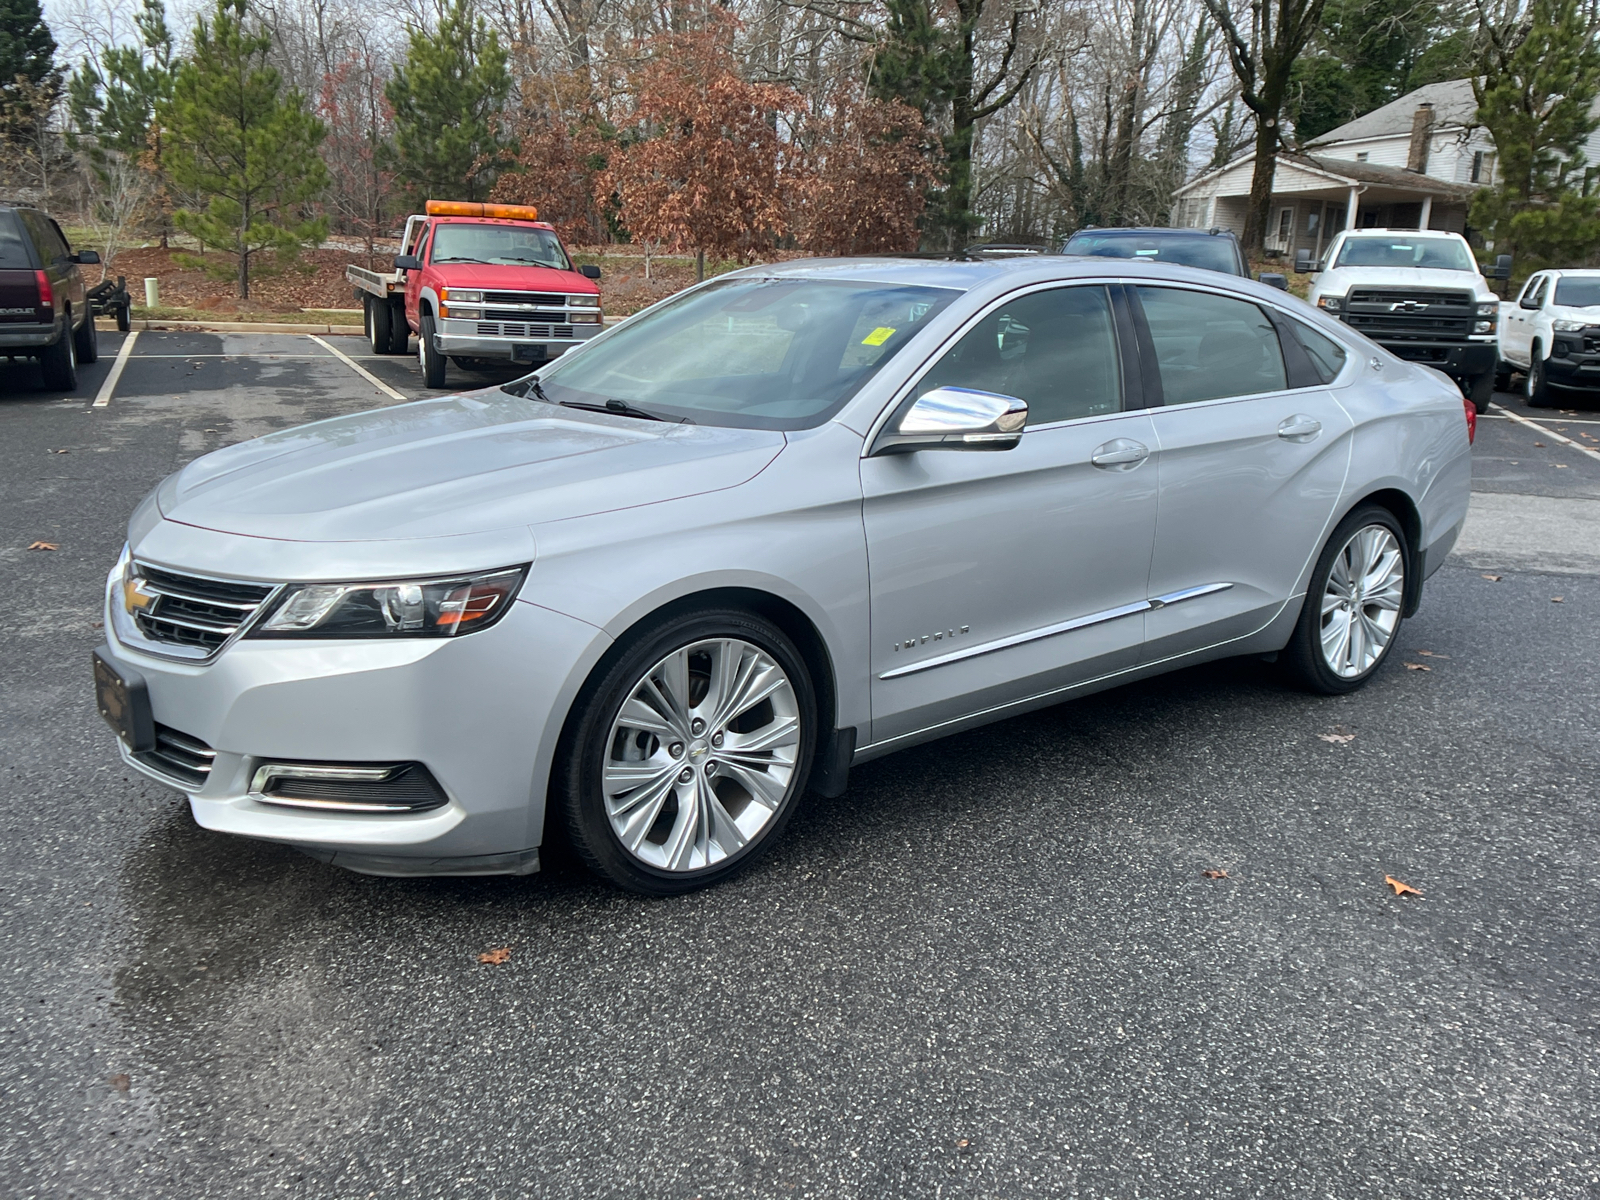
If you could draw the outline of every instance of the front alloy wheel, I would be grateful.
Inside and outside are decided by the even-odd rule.
[[[590,866],[631,891],[670,895],[711,884],[741,868],[780,831],[805,784],[815,740],[815,701],[801,658],[783,633],[752,613],[705,613],[678,619],[631,642],[593,690],[568,741],[565,769],[557,768],[557,787],[565,782],[567,826],[577,850]]]

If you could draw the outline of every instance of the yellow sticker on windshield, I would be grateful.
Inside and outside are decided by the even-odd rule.
[[[897,330],[892,327],[883,327],[879,326],[863,339],[861,344],[874,347],[883,345]]]

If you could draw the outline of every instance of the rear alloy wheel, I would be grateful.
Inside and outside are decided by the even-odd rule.
[[[40,354],[39,359],[42,370],[44,386],[47,390],[71,392],[77,388],[77,367],[76,340],[69,326],[63,332],[56,342],[46,347]]]
[[[1337,527],[1316,564],[1298,624],[1286,652],[1287,666],[1305,688],[1325,694],[1339,694],[1357,689],[1375,673],[1392,648],[1403,616],[1409,559],[1405,533],[1389,510],[1371,504],[1352,513]]]
[[[1525,391],[1529,406],[1537,408],[1551,407],[1554,401],[1550,393],[1546,366],[1539,347],[1535,345],[1526,378]]]
[[[82,364],[92,364],[98,360],[97,328],[91,311],[75,335],[75,350],[77,361]]]
[[[418,354],[426,386],[433,388],[444,388],[446,384],[446,358],[436,347],[434,341],[435,324],[431,314],[424,312],[420,319]]]
[[[741,869],[780,833],[806,783],[815,743],[815,705],[811,683],[798,653],[783,633],[752,613],[701,613],[674,620],[636,640],[618,659],[589,696],[570,735],[557,776],[572,842],[588,865],[622,887],[649,895],[677,894],[713,884]]]

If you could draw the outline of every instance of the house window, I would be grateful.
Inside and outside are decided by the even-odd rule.
[[[1481,150],[1473,153],[1470,174],[1470,182],[1477,183],[1482,182],[1482,176],[1485,154]]]
[[[1294,212],[1293,208],[1280,209],[1277,241],[1281,244],[1286,246],[1292,237],[1292,232]]]
[[[1306,236],[1308,240],[1315,240],[1318,234],[1321,216],[1320,206],[1314,206],[1308,212],[1306,227]]]
[[[1487,185],[1492,184],[1494,173],[1496,157],[1494,152],[1477,151],[1473,153],[1470,171],[1470,182]]]
[[[1356,161],[1361,162],[1367,162],[1369,158],[1369,152],[1362,151],[1364,152],[1358,152],[1356,156]]]

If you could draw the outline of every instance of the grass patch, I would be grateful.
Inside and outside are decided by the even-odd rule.
[[[360,311],[348,312],[333,310],[293,311],[278,313],[246,312],[161,306],[153,309],[135,305],[131,311],[132,319],[157,321],[234,322],[286,324],[363,326],[363,315]]]

